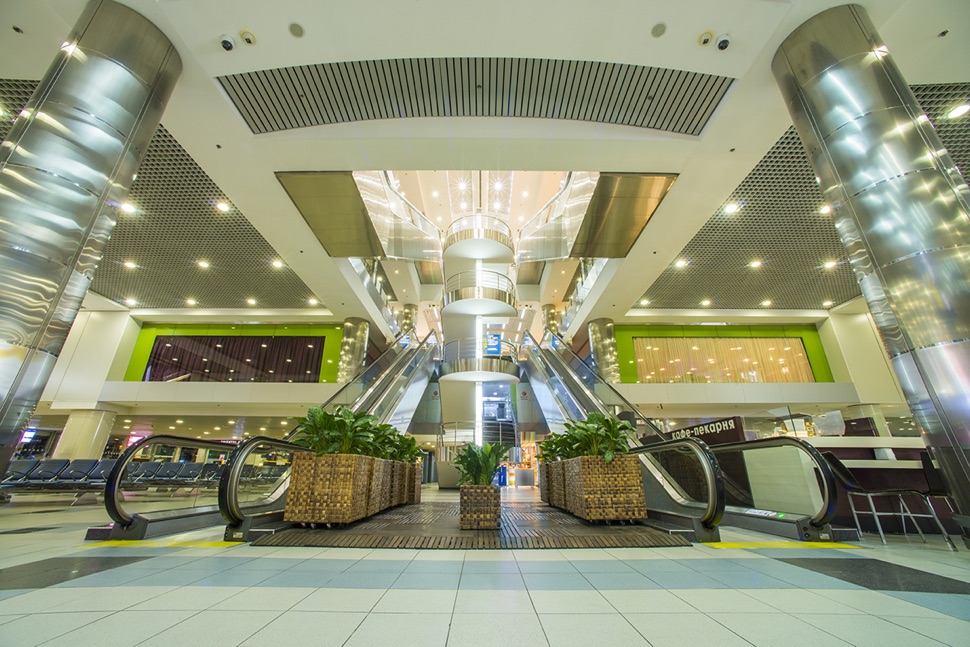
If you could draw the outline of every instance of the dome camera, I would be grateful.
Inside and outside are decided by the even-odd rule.
[[[727,50],[730,45],[731,41],[731,37],[727,34],[721,34],[716,39],[716,46],[718,50],[722,51]]]
[[[221,47],[228,52],[234,50],[234,40],[230,35],[223,34],[219,39]]]

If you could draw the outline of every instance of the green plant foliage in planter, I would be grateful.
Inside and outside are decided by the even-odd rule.
[[[310,407],[306,417],[297,418],[298,424],[292,442],[305,447],[316,454],[357,454],[367,456],[374,456],[376,451],[374,430],[379,426],[375,416],[363,413],[356,413],[348,408],[337,406],[332,412],[319,407]]]
[[[460,529],[497,529],[500,521],[501,504],[500,489],[496,486],[492,485],[492,481],[509,453],[509,446],[485,443],[480,447],[473,445],[466,445],[455,458],[455,465],[461,475],[459,482],[460,498]]]

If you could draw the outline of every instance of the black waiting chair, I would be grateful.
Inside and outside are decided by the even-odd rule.
[[[28,475],[39,466],[40,461],[32,459],[13,460],[9,465],[2,481],[5,484],[15,484],[25,481]]]
[[[71,461],[64,459],[47,459],[40,462],[26,477],[26,482],[32,484],[38,484],[52,482],[56,481],[58,477],[69,465]]]
[[[870,489],[861,485],[849,469],[831,452],[823,452],[822,454],[836,478],[842,485],[848,495],[847,499],[858,531],[861,535],[862,531],[858,515],[872,515],[883,545],[887,544],[879,517],[900,515],[905,533],[905,518],[909,517],[925,544],[926,540],[918,524],[917,517],[932,518],[952,550],[957,550],[954,543],[937,516],[929,500],[929,492],[909,488],[893,489]],[[878,512],[872,497],[895,497],[900,507],[899,512]],[[923,500],[930,514],[915,514],[911,512],[904,499],[904,495],[915,496]],[[853,500],[853,496],[864,497],[868,500],[869,511],[856,509]]]
[[[86,479],[99,462],[97,459],[74,459],[59,475],[58,480],[66,484],[70,484],[80,482]]]
[[[104,485],[111,471],[117,462],[117,459],[101,459],[91,471],[86,478],[84,483],[99,486]]]

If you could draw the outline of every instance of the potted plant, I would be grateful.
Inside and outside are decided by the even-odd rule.
[[[539,443],[541,463],[544,467],[540,473],[540,484],[545,481],[546,502],[555,507],[566,508],[565,495],[564,471],[565,466],[563,461],[575,455],[572,440],[568,433],[550,434],[547,439]]]
[[[471,444],[465,446],[455,458],[455,465],[461,475],[459,482],[460,498],[460,529],[497,529],[500,521],[501,504],[500,489],[492,483],[502,463],[508,457],[509,447],[501,444],[484,443],[481,447]]]
[[[399,493],[401,504],[420,503],[420,491],[423,474],[419,461],[422,453],[416,441],[412,436],[398,435],[394,445],[394,460],[399,461],[405,468],[401,475],[402,481]]]
[[[369,454],[374,453],[374,438],[372,430],[376,422],[376,417],[341,407],[328,412],[320,407],[311,407],[304,418],[299,418],[293,442],[307,448],[309,452],[296,452],[293,456],[290,480],[284,516],[284,520],[305,523],[349,523],[367,516],[369,492],[374,460]]]

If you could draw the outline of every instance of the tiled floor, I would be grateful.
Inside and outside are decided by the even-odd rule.
[[[91,506],[70,508],[37,499],[0,508],[0,645],[351,645],[492,645],[501,640],[531,645],[784,645],[908,645],[970,645],[970,551],[950,552],[938,536],[925,545],[917,539],[892,538],[888,548],[869,538],[857,548],[814,548],[752,533],[723,529],[722,538],[737,548],[701,544],[683,548],[497,551],[378,550],[258,547],[220,542],[220,528],[146,542],[82,542],[85,527],[104,521],[102,509]],[[27,528],[47,528],[20,534],[2,532]]]

